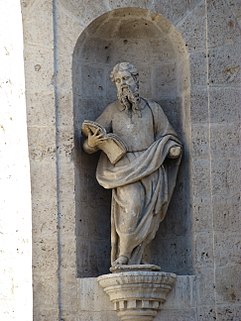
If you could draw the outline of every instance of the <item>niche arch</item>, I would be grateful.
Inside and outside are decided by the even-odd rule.
[[[108,272],[110,264],[110,212],[111,192],[105,190],[99,186],[95,179],[95,170],[99,155],[86,155],[81,148],[82,140],[79,130],[84,119],[94,120],[103,110],[107,104],[116,99],[116,93],[114,85],[110,81],[109,75],[114,65],[121,61],[130,61],[138,68],[140,76],[140,96],[153,99],[160,103],[173,126],[183,142],[185,150],[176,188],[165,220],[161,225],[156,237],[151,244],[146,254],[146,259],[161,266],[163,270],[183,274],[192,273],[192,249],[190,201],[190,190],[189,181],[190,171],[189,166],[190,158],[189,154],[190,138],[190,81],[188,56],[183,39],[170,22],[161,15],[139,8],[123,8],[107,12],[93,21],[83,32],[78,39],[74,50],[72,67],[76,158],[75,169],[76,205],[77,277],[84,277],[96,276]]]

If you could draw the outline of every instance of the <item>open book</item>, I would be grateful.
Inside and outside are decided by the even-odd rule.
[[[98,134],[103,134],[104,141],[100,144],[97,147],[105,153],[109,159],[112,164],[115,164],[126,154],[127,150],[125,143],[116,135],[112,133],[107,133],[104,127],[97,123],[93,121],[87,120],[85,120],[82,125],[81,129],[83,133],[86,137],[88,136],[88,132],[89,130],[94,134],[97,128],[99,130]]]

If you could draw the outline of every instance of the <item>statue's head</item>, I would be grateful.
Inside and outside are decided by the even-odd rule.
[[[139,75],[137,70],[135,66],[128,62],[121,62],[114,66],[110,76],[112,81],[115,83],[117,90],[117,96],[121,103],[125,104],[123,105],[130,104],[136,104],[139,100]]]

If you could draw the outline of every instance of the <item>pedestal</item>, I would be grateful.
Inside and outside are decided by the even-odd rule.
[[[123,272],[114,271],[116,273],[103,275],[97,278],[100,285],[109,296],[114,305],[114,309],[116,310],[117,314],[122,321],[151,321],[156,315],[165,301],[168,294],[173,288],[176,278],[176,274],[150,270],[148,269],[152,266],[143,265],[133,270],[134,266],[123,266],[118,270]]]

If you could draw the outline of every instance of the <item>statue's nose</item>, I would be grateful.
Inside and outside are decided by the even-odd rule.
[[[126,85],[126,80],[125,79],[121,79],[121,85]]]

